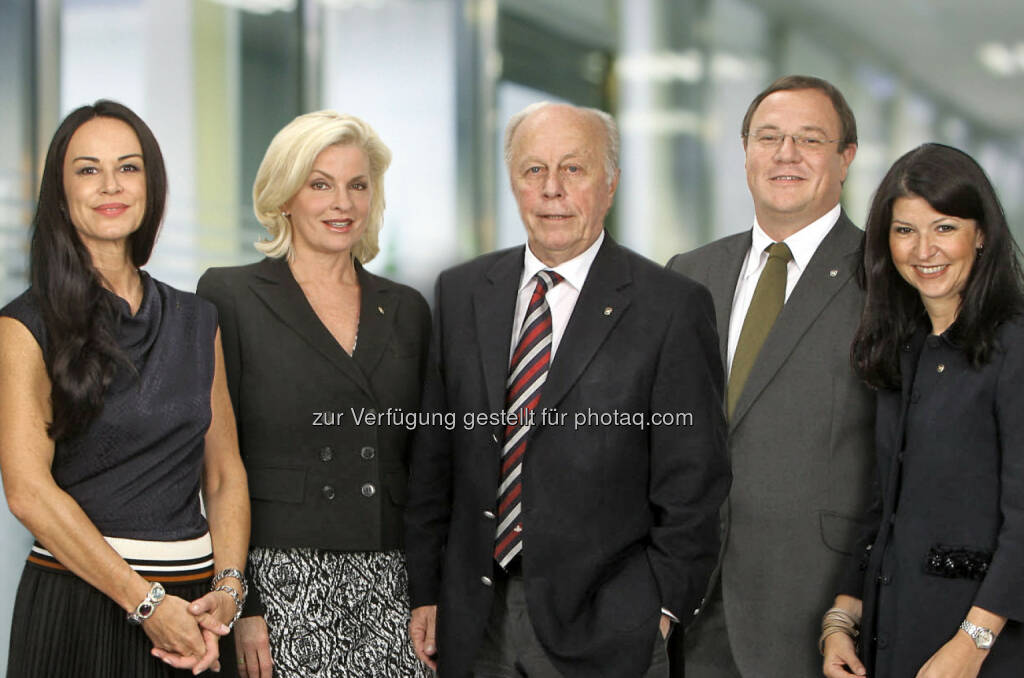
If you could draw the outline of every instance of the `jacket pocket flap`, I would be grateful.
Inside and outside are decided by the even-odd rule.
[[[832,511],[819,510],[821,536],[824,543],[831,550],[848,555],[853,555],[858,540],[867,526],[864,522]]]

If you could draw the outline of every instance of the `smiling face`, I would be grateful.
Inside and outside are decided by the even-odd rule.
[[[838,153],[838,143],[827,143],[821,148],[811,150],[799,147],[789,135],[815,136],[829,140],[838,140],[841,134],[839,117],[827,95],[818,89],[779,90],[766,97],[752,115],[745,146],[747,182],[752,195],[758,223],[773,239],[781,240],[818,219],[838,204],[843,183],[857,147],[851,144]],[[759,134],[787,135],[778,147],[764,147],[752,139]]]
[[[605,170],[606,137],[603,124],[597,117],[569,106],[551,105],[534,112],[521,122],[512,139],[509,169],[512,187],[527,234],[530,248],[534,255],[548,266],[555,266],[580,254],[596,241],[603,229],[604,217],[611,206],[618,180],[617,174],[610,182]]]
[[[372,193],[369,160],[362,148],[351,145],[333,145],[323,150],[316,158],[307,180],[294,196],[282,208],[289,213],[292,227],[292,242],[296,256],[312,253],[341,254],[349,253],[362,236],[366,228]]]
[[[140,142],[133,129],[123,121],[107,117],[96,117],[82,124],[70,138],[63,162],[63,187],[67,203],[68,215],[80,239],[91,252],[112,243],[123,246],[129,236],[139,228],[146,210],[146,177]]]
[[[983,235],[975,220],[955,217],[938,213],[923,197],[900,197],[894,201],[889,243],[892,260],[900,275],[918,291],[933,324],[933,331],[940,333],[954,321],[979,248],[983,245]]]

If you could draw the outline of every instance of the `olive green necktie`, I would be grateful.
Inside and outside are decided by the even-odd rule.
[[[774,243],[766,249],[769,257],[760,276],[744,321],[734,355],[727,388],[727,414],[731,418],[748,377],[763,344],[784,304],[787,279],[787,263],[793,259],[791,251],[785,243]]]

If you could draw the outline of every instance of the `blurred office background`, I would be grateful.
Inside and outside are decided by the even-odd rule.
[[[802,73],[825,77],[844,91],[857,117],[861,143],[844,192],[844,207],[861,224],[874,188],[894,158],[925,140],[943,141],[971,152],[990,173],[1021,241],[1024,223],[1024,5],[1016,0],[667,0],[2,0],[0,12],[0,305],[26,287],[29,226],[44,152],[60,118],[82,103],[110,97],[133,107],[152,127],[167,157],[171,193],[166,220],[149,269],[157,277],[190,291],[205,267],[251,262],[259,258],[251,243],[263,233],[251,210],[251,183],[272,134],[299,113],[331,107],[369,120],[393,151],[381,252],[369,268],[413,285],[428,295],[438,270],[479,253],[522,242],[522,232],[501,159],[501,131],[509,115],[537,99],[562,100],[604,108],[617,116],[623,131],[622,180],[609,228],[619,240],[657,261],[751,225],[752,209],[745,182],[739,126],[749,100],[779,74]],[[0,668],[6,664],[7,631],[15,584],[31,539],[4,510],[0,514]]]

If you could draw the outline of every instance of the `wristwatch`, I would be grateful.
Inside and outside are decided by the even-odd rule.
[[[127,622],[137,625],[140,625],[153,614],[156,608],[163,600],[165,596],[165,588],[158,582],[153,582],[150,590],[146,597],[136,608],[133,612],[127,613]]]
[[[976,625],[966,619],[961,624],[960,628],[970,636],[978,649],[985,650],[990,650],[997,636],[988,628]]]

